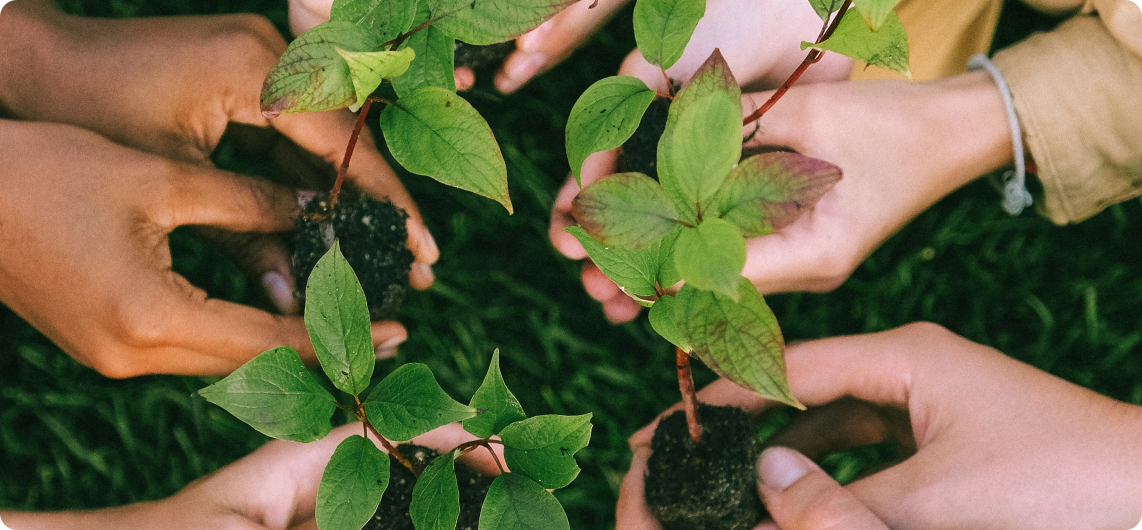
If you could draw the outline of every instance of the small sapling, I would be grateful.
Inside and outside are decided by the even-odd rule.
[[[629,296],[649,309],[652,328],[674,345],[688,441],[680,446],[664,426],[680,427],[681,416],[661,423],[652,443],[656,451],[647,482],[647,503],[666,528],[751,529],[761,517],[756,509],[746,518],[708,516],[729,511],[720,506],[678,511],[691,493],[713,484],[733,484],[756,500],[755,450],[721,449],[745,460],[719,468],[680,475],[654,475],[690,460],[709,460],[709,449],[701,412],[690,371],[690,357],[695,356],[720,375],[767,398],[803,408],[791,392],[785,375],[784,340],[776,319],[753,284],[741,275],[746,261],[746,238],[769,235],[793,223],[841,179],[841,167],[792,152],[770,152],[742,159],[742,128],[757,121],[827,49],[908,75],[907,41],[894,7],[899,0],[809,0],[823,22],[816,41],[802,43],[802,49],[811,48],[801,65],[765,104],[743,119],[740,88],[718,48],[680,89],[666,72],[681,56],[705,10],[705,0],[637,0],[633,21],[636,41],[645,60],[660,67],[670,93],[657,92],[635,77],[610,76],[589,87],[575,104],[567,123],[566,146],[572,172],[578,180],[585,159],[594,152],[622,147],[618,173],[600,179],[583,188],[573,201],[572,213],[579,225],[566,230],[578,239],[594,263]],[[756,445],[745,425],[746,437],[723,433],[713,438],[734,437],[747,449]],[[735,503],[735,496],[702,496],[696,502]],[[743,487],[732,469],[748,469],[749,485]],[[724,471],[730,475],[721,478],[704,475]],[[668,458],[657,454],[670,446]],[[688,489],[686,482],[707,486]]]
[[[427,365],[406,363],[374,383],[375,360],[369,329],[369,311],[360,283],[336,242],[314,268],[306,289],[305,322],[323,373],[347,399],[337,400],[303,364],[297,352],[288,346],[265,351],[222,380],[199,391],[200,395],[270,437],[307,443],[325,437],[332,429],[331,419],[339,408],[361,423],[361,435],[352,435],[340,443],[326,467],[317,493],[316,520],[319,530],[358,530],[376,522],[379,503],[390,488],[413,482],[406,512],[401,504],[390,528],[410,527],[416,530],[455,530],[461,520],[461,483],[469,506],[480,496],[477,527],[481,530],[570,530],[566,514],[550,491],[569,485],[580,472],[573,455],[588,444],[591,432],[590,414],[575,416],[545,415],[529,417],[504,382],[499,369],[499,352],[494,352],[486,377],[467,405],[456,401],[441,389]],[[442,426],[459,422],[475,439],[435,456],[411,446],[396,447],[393,442],[410,440]],[[455,458],[480,448],[493,453],[501,473],[486,484],[472,473],[457,471]],[[391,459],[409,472],[393,473]],[[503,446],[503,462],[492,449],[493,445]],[[386,520],[389,507],[381,507],[381,519]],[[401,494],[393,494],[393,503],[400,502]],[[387,455],[375,446],[375,442],[386,448]]]

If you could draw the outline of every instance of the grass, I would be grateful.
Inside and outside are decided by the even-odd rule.
[[[562,143],[564,121],[577,96],[595,79],[613,73],[632,42],[628,14],[612,23],[588,48],[518,94],[500,99],[485,85],[467,97],[488,117],[505,154],[516,213],[512,217],[490,201],[413,176],[406,179],[442,249],[435,287],[409,297],[399,318],[411,331],[398,360],[381,364],[381,374],[404,362],[427,362],[452,396],[465,400],[478,385],[494,348],[501,348],[505,377],[530,414],[594,412],[593,441],[579,454],[583,473],[570,487],[557,492],[577,530],[611,527],[618,485],[629,459],[625,438],[678,399],[670,348],[654,335],[644,317],[620,327],[607,324],[598,306],[584,294],[578,279],[579,265],[557,256],[545,237],[551,203],[568,170]],[[930,320],[1050,372],[1120,400],[1142,405],[1142,247],[1136,243],[1142,224],[1142,203],[1136,200],[1117,205],[1081,225],[1059,228],[1029,213],[1013,219],[1000,211],[998,194],[979,181],[934,206],[873,254],[840,289],[827,294],[787,294],[768,297],[789,341],[882,330],[918,320]],[[167,496],[195,478],[227,464],[263,443],[265,439],[218,409],[190,396],[205,381],[187,377],[144,377],[126,381],[107,380],[71,360],[16,316],[0,307],[0,507],[39,510],[102,507]],[[180,231],[173,240],[176,269],[217,297],[264,305],[259,289],[212,249]],[[135,16],[252,10],[265,13],[284,28],[284,6],[272,1],[70,1],[63,2],[71,11],[102,16]],[[868,448],[829,457],[825,465],[840,477],[851,478],[883,457],[885,450]],[[217,158],[230,167],[256,169],[258,164],[228,154]],[[709,370],[697,369],[699,384],[712,380]]]

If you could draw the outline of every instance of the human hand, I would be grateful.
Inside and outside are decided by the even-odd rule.
[[[211,154],[231,122],[263,128],[271,126],[301,148],[335,166],[339,165],[356,119],[349,111],[302,113],[267,120],[260,111],[261,84],[287,45],[266,19],[251,15],[113,20],[70,17],[56,10],[49,2],[18,0],[5,9],[3,46],[25,52],[30,41],[36,53],[15,53],[7,59],[7,70],[20,73],[0,85],[0,101],[19,119],[66,123],[89,129],[124,145],[183,162],[209,167]],[[408,213],[409,248],[415,259],[410,272],[410,284],[421,290],[433,283],[432,265],[440,254],[411,197],[378,151],[366,129],[354,153],[347,176],[358,189],[378,199],[387,198]],[[297,311],[289,294],[293,283],[288,250],[277,238],[253,237],[212,230],[207,233],[238,257],[242,267],[259,278],[271,272],[279,277],[263,280],[279,287],[269,294],[284,312]]]
[[[813,41],[821,30],[822,22],[809,4],[776,0],[729,0],[709,4],[683,55],[666,73],[674,80],[688,80],[716,48],[720,49],[740,86],[768,88],[779,86],[805,57],[799,46],[803,40]],[[620,323],[636,318],[642,307],[621,292],[603,273],[588,260],[583,265],[582,280],[587,293],[602,304],[605,315],[611,322]],[[579,241],[562,230],[577,223],[571,215],[572,200],[581,188],[573,176],[568,178],[558,195],[553,209],[549,235],[556,249],[570,259],[581,260],[587,257]],[[800,83],[836,81],[848,78],[853,63],[851,59],[835,53],[825,55],[802,76]],[[660,67],[649,64],[636,49],[624,61],[618,74],[636,76],[650,87],[663,92],[668,90]],[[588,158],[581,172],[582,185],[586,186],[602,177],[616,172],[617,152],[595,153]],[[746,113],[757,108],[746,102]]]
[[[915,324],[882,333],[821,340],[789,346],[786,358],[792,393],[809,407],[823,406],[846,396],[908,413],[917,453],[905,461],[849,484],[846,488],[891,528],[1008,528],[1031,529],[1068,528],[1131,528],[1142,514],[1142,459],[1136,445],[1142,430],[1142,409],[1105,397],[1045,373],[930,324]],[[860,421],[844,424],[838,436],[835,422],[797,419],[773,444],[816,446],[823,437],[837,449],[880,441],[893,435],[885,415],[858,413]],[[734,404],[754,414],[773,405],[751,392],[721,379],[700,391],[699,398],[710,404]],[[620,529],[649,529],[640,489],[634,486],[641,472],[633,465],[621,492],[618,514]],[[644,461],[654,423],[631,437],[637,464]]]
[[[323,471],[338,444],[348,436],[363,434],[359,423],[341,426],[321,440],[306,444],[276,440],[268,443],[250,455],[192,483],[175,495],[163,500],[89,512],[29,513],[3,513],[4,522],[15,530],[103,530],[184,530],[206,528],[224,530],[316,530],[315,514],[317,491]],[[434,430],[411,442],[443,451],[450,450],[473,437],[454,424]],[[480,450],[461,457],[459,461],[489,476],[498,475],[498,468],[487,452]]]
[[[795,291],[828,291],[840,285],[866,256],[918,214],[965,183],[1011,162],[1013,154],[1004,104],[991,78],[982,71],[940,81],[921,83],[884,81],[824,83],[794,86],[760,121],[759,129],[747,125],[745,132],[754,136],[748,146],[781,147],[836,164],[844,171],[844,178],[793,224],[772,235],[747,240],[747,260],[743,273],[764,293]],[[602,302],[609,319],[618,322],[634,318],[640,309],[596,269],[587,268],[582,278],[589,293]],[[578,188],[571,180],[559,194],[553,216],[551,237],[558,250],[575,260],[586,255],[575,239],[561,229],[572,221],[569,208]],[[614,155],[603,153],[588,159],[583,171],[584,181],[611,172]],[[771,91],[744,95],[745,109],[756,108],[771,96]]]
[[[116,144],[91,132],[68,125],[0,120],[0,247],[7,249],[0,256],[0,300],[55,342],[71,356],[111,378],[156,373],[225,375],[266,349],[283,345],[294,346],[311,364],[316,359],[301,317],[273,315],[253,308],[211,298],[172,271],[168,235],[176,226],[195,225],[246,233],[269,233],[289,230],[298,211],[296,192],[287,188],[202,165],[177,162]],[[372,323],[373,342],[382,352],[408,337],[403,327],[394,321]]]

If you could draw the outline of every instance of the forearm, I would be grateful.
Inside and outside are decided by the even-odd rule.
[[[45,512],[41,513],[30,512],[0,511],[0,518],[10,530],[102,530],[165,529],[178,522],[165,520],[158,516],[157,510],[159,503],[149,502],[121,507],[84,511]]]

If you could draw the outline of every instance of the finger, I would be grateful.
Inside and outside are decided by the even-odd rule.
[[[638,317],[641,312],[642,308],[638,303],[628,297],[624,294],[619,297],[616,297],[603,303],[604,314],[609,321],[614,324],[622,324],[633,320]]]
[[[475,73],[470,67],[459,67],[454,70],[454,81],[457,91],[465,91],[470,89],[475,83]]]
[[[764,443],[768,446],[781,446],[795,449],[813,460],[817,460],[830,453],[891,440],[905,449],[907,454],[914,453],[916,449],[908,414],[896,408],[876,406],[854,399],[844,398],[817,408],[811,409],[797,416],[790,425],[781,430]]]
[[[153,211],[155,215],[154,221],[167,229],[185,225],[200,225],[226,229],[236,232],[279,232],[291,229],[295,218],[299,213],[296,194],[292,189],[258,179],[206,167],[185,165],[180,164],[178,172],[170,177],[167,188],[163,190],[167,195],[159,200],[165,208]],[[138,196],[143,200],[150,199],[145,192]]]
[[[616,530],[660,530],[657,520],[649,511],[645,502],[645,478],[647,471],[647,461],[651,453],[650,449],[643,447],[635,450],[630,467],[621,484],[616,509]]]
[[[552,212],[552,216],[549,231],[549,236],[555,249],[569,259],[580,260],[587,257],[586,251],[574,236],[564,231],[567,227],[577,225],[571,214],[571,202],[581,189],[572,176],[565,183],[558,194]]]
[[[592,263],[588,261],[583,263],[582,267],[581,278],[588,295],[597,301],[604,303],[618,297],[626,297],[615,283],[605,276],[605,274]]]
[[[759,491],[766,506],[775,523],[783,530],[887,530],[887,526],[850,492],[841,486],[805,456],[790,449],[781,447],[773,447],[764,451],[759,460]]]
[[[464,443],[478,439],[478,438],[464,430],[460,424],[453,423],[433,430],[414,439],[412,443],[429,447],[441,452],[450,451]],[[481,473],[491,476],[499,475],[500,470],[495,458],[498,458],[500,463],[504,463],[503,444],[489,444],[496,457],[485,447],[480,447],[462,456],[459,461]]]
[[[581,0],[516,40],[517,48],[505,60],[495,79],[496,88],[505,94],[517,89],[534,77],[555,66],[583,44],[621,8],[628,0]]]
[[[252,233],[239,233],[207,227],[199,227],[198,232],[221,248],[248,276],[259,279],[267,295],[281,314],[288,315],[295,315],[299,313],[300,307],[297,299],[294,295],[295,285],[291,264],[292,256],[282,240],[276,236]]]

